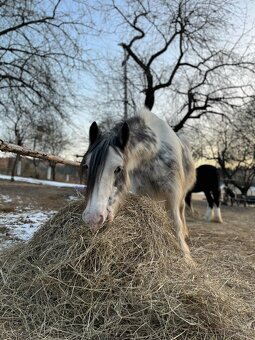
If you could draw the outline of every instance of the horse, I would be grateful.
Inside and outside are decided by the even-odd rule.
[[[212,221],[216,222],[221,223],[223,222],[221,214],[220,205],[220,193],[221,195],[220,186],[220,177],[217,168],[214,166],[206,164],[196,167],[196,181],[194,185],[191,189],[186,196],[185,200],[187,205],[190,209],[192,214],[195,214],[191,203],[192,193],[199,192],[203,191],[206,197],[208,203],[208,207],[206,211],[205,218],[208,221]]]
[[[94,121],[89,130],[89,146],[84,156],[82,163],[83,170],[86,174],[87,182],[86,194],[87,198],[87,205],[81,217],[93,232],[97,232],[103,225],[106,220],[112,221],[121,203],[129,191],[139,195],[147,195],[156,200],[163,201],[176,232],[176,236],[185,258],[189,262],[193,262],[186,240],[188,233],[185,217],[185,195],[195,182],[195,167],[189,148],[164,121],[150,111],[145,107],[135,116],[116,124],[110,131],[102,131]]]

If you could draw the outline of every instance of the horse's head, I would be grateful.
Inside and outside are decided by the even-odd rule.
[[[87,187],[86,192],[88,201],[87,202],[87,206],[82,215],[83,220],[86,224],[90,225],[93,231],[97,231],[103,224],[107,218],[113,219],[113,207],[120,198],[120,195],[125,189],[126,180],[127,176],[125,166],[125,150],[129,137],[129,128],[127,123],[124,123],[118,130],[111,134],[105,135],[101,133],[95,121],[90,127],[89,136],[90,145],[85,155],[83,165],[87,174]]]

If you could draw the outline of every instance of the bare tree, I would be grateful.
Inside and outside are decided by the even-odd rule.
[[[2,115],[10,103],[8,100],[10,94],[18,95],[17,101],[20,97],[23,103],[29,105],[32,112],[34,108],[45,106],[50,107],[63,115],[66,91],[69,90],[68,85],[70,70],[71,68],[85,65],[81,57],[82,53],[81,47],[78,42],[78,34],[83,32],[88,20],[84,15],[82,19],[78,15],[73,18],[65,12],[65,6],[62,0],[51,0],[46,3],[42,0],[12,1],[1,0],[0,5],[0,16],[1,20],[0,33],[1,40],[0,45],[0,87],[2,95],[0,102],[0,108]],[[84,20],[83,24],[80,19]]]
[[[37,150],[47,153],[55,155],[60,155],[66,148],[71,142],[64,125],[60,118],[53,116],[49,114],[44,117],[43,121],[37,123],[36,128],[35,135],[37,135]],[[49,161],[50,176],[54,180],[56,180],[56,162],[52,161]]]
[[[255,178],[255,159],[254,155],[255,147],[255,130],[254,128],[255,122],[254,110],[251,116],[252,108],[255,109],[254,101],[252,101],[243,111],[237,112],[232,120],[222,119],[215,124],[206,129],[197,127],[198,128],[195,132],[195,143],[193,143],[193,147],[198,158],[207,160],[214,161],[221,167],[222,173],[226,183],[230,183],[237,187],[245,197],[250,187],[254,182]]]
[[[12,1],[0,0],[0,89],[1,93],[0,104],[0,119],[10,136],[10,140],[21,146],[25,143],[31,144],[31,137],[35,148],[38,137],[38,120],[42,120],[46,112],[50,112],[51,116],[57,116],[67,119],[71,110],[75,105],[72,75],[79,69],[86,69],[87,64],[86,57],[80,40],[82,36],[85,44],[88,31],[93,32],[93,23],[90,16],[87,1],[72,0],[68,4],[62,0],[50,0],[46,2],[41,0]],[[20,156],[17,155],[12,171],[13,176]]]
[[[30,112],[27,111],[27,108],[22,105],[22,101],[18,100],[18,98],[14,97],[12,92],[9,98],[10,105],[6,109],[5,113],[5,117],[6,138],[9,142],[14,143],[19,146],[23,145],[25,141],[28,141],[30,136],[31,127],[33,120]],[[15,159],[12,166],[11,175],[11,181],[15,180],[14,179],[15,173],[18,166],[18,175],[22,174],[21,173],[21,158],[19,154],[16,154]]]
[[[223,2],[219,0],[178,0],[169,2],[158,0],[127,0],[123,2],[112,0],[105,8],[107,16],[115,11],[117,23],[114,29],[122,34],[122,40],[121,45],[128,55],[129,69],[129,84],[133,91],[145,92],[145,105],[151,109],[154,105],[155,95],[166,93],[164,101],[168,100],[169,104],[167,108],[169,121],[177,132],[189,121],[210,115],[223,115],[233,107],[240,107],[248,101],[254,89],[254,58],[250,51],[248,41],[241,52],[239,45],[244,44],[248,33],[244,30],[235,41],[227,41],[230,37],[234,24],[239,18],[234,14],[238,9],[234,1]],[[169,117],[170,109],[174,113],[174,117]]]

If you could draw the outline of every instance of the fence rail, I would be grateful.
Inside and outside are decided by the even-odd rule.
[[[78,167],[80,166],[80,162],[68,160],[62,158],[58,156],[52,155],[48,155],[48,154],[32,150],[28,148],[19,146],[14,144],[8,143],[0,139],[0,151],[4,152],[8,152],[15,153],[20,155],[32,157],[33,158],[37,158],[67,165],[72,165],[70,166]]]

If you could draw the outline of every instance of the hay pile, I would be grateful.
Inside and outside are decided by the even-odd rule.
[[[219,286],[216,280],[210,279],[206,270],[201,267],[191,269],[185,264],[170,228],[166,214],[159,205],[146,198],[139,198],[130,196],[113,222],[96,235],[92,235],[81,219],[81,212],[84,207],[84,201],[74,202],[60,211],[36,233],[29,243],[3,253],[0,262],[0,329],[1,339],[134,339],[252,339],[252,334],[246,326],[250,317],[249,307],[240,299],[235,298],[230,292]]]

